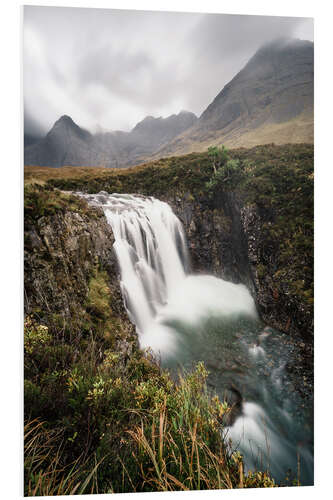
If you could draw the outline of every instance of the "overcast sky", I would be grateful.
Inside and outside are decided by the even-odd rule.
[[[313,20],[304,18],[175,13],[75,8],[35,7],[24,7],[24,81],[25,133],[46,133],[61,115],[68,114],[81,126],[95,132],[98,126],[106,130],[129,130],[147,115],[167,117],[184,109],[194,112],[199,116],[228,81],[243,67],[259,46],[275,38],[288,36],[313,41]]]

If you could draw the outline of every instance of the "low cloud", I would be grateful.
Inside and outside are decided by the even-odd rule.
[[[27,6],[24,10],[24,73],[25,133],[47,131],[61,114],[68,114],[80,125],[94,131],[97,126],[110,130],[128,130],[147,115],[165,116],[187,109],[200,115],[225,84],[238,72],[261,45],[277,37],[296,37],[313,40],[313,24],[311,19],[213,14],[195,14],[72,8],[36,7]]]

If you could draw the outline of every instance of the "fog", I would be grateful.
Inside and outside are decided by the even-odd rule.
[[[53,7],[39,7],[25,6],[24,11],[24,88],[25,132],[34,135],[47,132],[59,116],[67,113],[80,125],[93,132],[101,128],[105,130],[129,130],[139,121],[148,115],[165,117],[185,109],[200,115],[225,84],[238,72],[261,45],[277,37],[292,37],[313,40],[313,19],[303,18],[178,13]]]

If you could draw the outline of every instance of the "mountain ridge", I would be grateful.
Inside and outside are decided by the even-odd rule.
[[[195,114],[185,110],[165,118],[148,116],[136,124],[130,132],[115,131],[92,134],[78,126],[67,114],[60,117],[43,140],[28,145],[25,149],[25,164],[43,166],[89,166],[126,167],[162,157],[203,151],[212,145],[223,144],[229,147],[250,147],[261,144],[274,143],[278,144],[291,143],[313,142],[313,42],[301,40],[280,38],[260,47],[247,63],[221,90],[198,118]]]
[[[230,147],[247,147],[272,142],[279,144],[287,142],[313,142],[313,42],[291,39],[278,39],[261,47],[231,81],[226,84],[204,111],[193,126],[158,152],[157,155],[183,154],[195,151],[201,151],[209,145],[222,143]]]
[[[37,141],[30,143],[25,147],[25,165],[60,167],[65,165],[72,166],[127,166],[141,160],[144,156],[149,156],[158,150],[159,148],[192,125],[197,119],[196,114],[186,111],[182,111],[177,114],[173,114],[165,118],[148,116],[136,124],[130,132],[117,131],[105,132],[100,132],[93,134],[76,124],[70,116],[62,115],[54,124],[46,136]]]

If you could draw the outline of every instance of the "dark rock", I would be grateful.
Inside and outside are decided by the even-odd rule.
[[[84,315],[89,288],[90,280],[98,266],[107,271],[109,278],[109,284],[112,300],[112,309],[113,315],[121,320],[123,326],[122,331],[127,333],[127,337],[119,339],[121,351],[128,354],[132,350],[133,340],[137,343],[135,329],[129,320],[123,304],[119,283],[117,262],[113,249],[114,237],[110,226],[103,215],[96,217],[95,209],[88,210],[84,215],[70,210],[45,217],[41,217],[34,223],[26,221],[25,234],[24,273],[25,313],[30,314],[37,311],[41,319],[44,318],[46,325],[52,315],[60,315],[64,322],[72,325]]]

